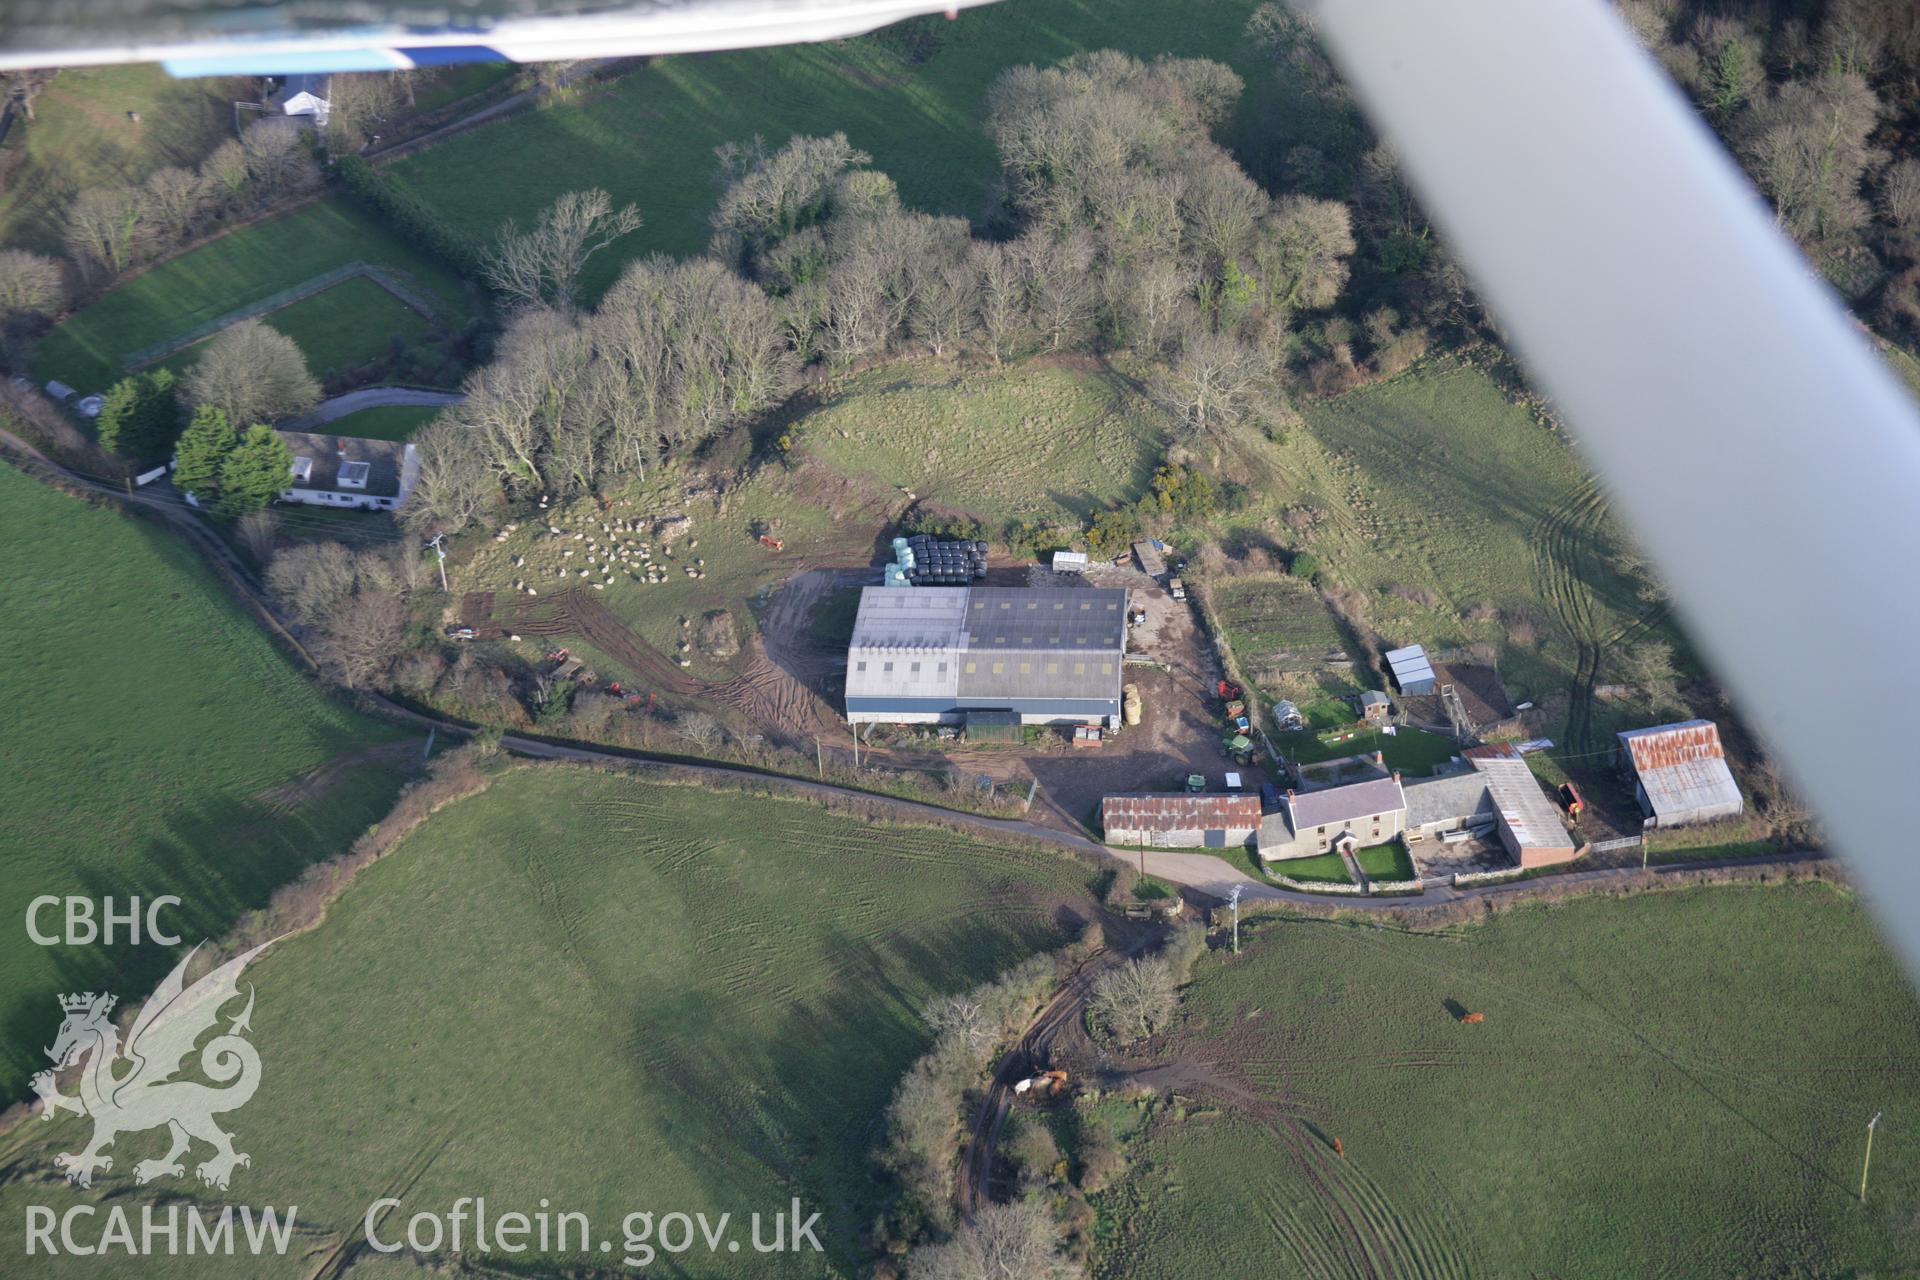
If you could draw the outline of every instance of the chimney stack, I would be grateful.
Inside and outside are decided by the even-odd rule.
[[[1392,772],[1392,780],[1398,785],[1401,781],[1401,773],[1398,769]]]
[[[1384,761],[1383,752],[1377,750],[1374,754],[1374,760],[1377,765],[1384,767]]]

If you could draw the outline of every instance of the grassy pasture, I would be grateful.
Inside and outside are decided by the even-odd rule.
[[[802,454],[844,474],[864,474],[887,486],[911,491],[922,500],[972,512],[993,524],[1017,516],[1079,519],[1106,505],[1130,500],[1146,489],[1158,460],[1163,429],[1154,410],[1119,376],[1088,364],[1035,361],[1016,367],[973,373],[929,363],[889,365],[844,381],[822,407],[792,426]]]
[[[1920,1120],[1920,1006],[1856,900],[1820,886],[1713,888],[1523,910],[1442,934],[1405,934],[1346,924],[1271,921],[1243,928],[1243,956],[1203,960],[1168,1055],[1214,1064],[1276,1107],[1266,1118],[1241,1110],[1161,1122],[1134,1151],[1127,1176],[1098,1203],[1103,1234],[1098,1276],[1347,1276],[1906,1275],[1920,1252],[1920,1148],[1909,1135]],[[1856,1203],[1865,1119],[1884,1109],[1868,1206]],[[1484,1012],[1483,1025],[1459,1025],[1464,1010]]]
[[[314,1247],[358,1239],[367,1204],[382,1194],[404,1195],[410,1212],[484,1194],[495,1213],[540,1202],[586,1212],[604,1236],[631,1210],[747,1213],[785,1208],[793,1195],[819,1211],[826,1259],[686,1254],[660,1269],[688,1276],[855,1273],[878,1190],[867,1165],[893,1085],[928,1042],[917,1012],[932,994],[968,987],[1034,951],[1067,942],[1055,905],[1089,906],[1086,867],[1052,855],[1003,849],[936,829],[880,825],[799,802],[545,766],[513,769],[488,791],[439,813],[348,888],[319,929],[283,944],[248,971],[259,992],[254,1034],[267,1070],[258,1096],[231,1120],[254,1164],[237,1175],[231,1199],[298,1206]],[[30,1126],[9,1163],[22,1172],[83,1133],[80,1122]],[[309,1275],[312,1259],[211,1270],[203,1259],[154,1265],[152,1275]],[[65,1190],[8,1180],[0,1198],[15,1221],[21,1199],[65,1204]],[[604,1265],[604,1258],[520,1259],[528,1274]],[[105,1179],[136,1200],[124,1160]]]
[[[357,260],[386,268],[432,302],[446,327],[457,330],[469,317],[467,291],[458,279],[397,241],[364,213],[341,198],[328,198],[300,207],[289,214],[240,229],[141,274],[53,329],[40,344],[33,366],[39,379],[57,378],[86,392],[102,390],[118,379],[128,354],[291,288],[322,273]],[[293,320],[322,351],[343,351],[341,344],[373,343],[375,353],[384,348],[392,325],[415,325],[419,318],[386,295],[378,315],[357,318],[367,329],[355,335],[354,292],[329,301],[330,289],[310,300],[315,306]]]
[[[359,275],[262,317],[264,323],[289,337],[299,346],[315,379],[323,381],[365,366],[387,354],[395,337],[412,346],[426,338],[430,322],[372,281]],[[213,338],[209,337],[168,357],[159,364],[181,373],[195,363]]]
[[[9,926],[1,937],[0,1096],[17,1097],[60,1020],[55,993],[89,988],[131,994],[149,987],[171,963],[159,947],[34,946],[22,927],[28,902],[42,894],[127,897],[175,894],[184,901],[168,920],[190,942],[216,934],[312,861],[335,854],[387,810],[407,764],[387,757],[344,763],[330,784],[301,799],[274,792],[320,766],[395,740],[395,732],[327,700],[286,662],[187,548],[170,535],[52,491],[9,468],[0,468],[0,541],[11,549],[8,571],[0,577],[0,699],[7,707],[0,748],[0,909]]]
[[[638,206],[647,223],[640,232],[591,262],[585,277],[589,297],[606,289],[625,261],[656,251],[682,255],[700,251],[708,241],[716,146],[761,135],[774,147],[796,134],[843,133],[895,179],[909,207],[971,217],[982,213],[996,164],[993,149],[981,125],[982,98],[995,77],[1010,65],[1051,63],[1079,51],[1114,47],[1139,53],[1225,58],[1240,46],[1253,0],[1196,0],[1175,12],[1158,5],[1070,0],[1026,0],[964,12],[952,23],[931,24],[938,48],[917,64],[889,37],[656,59],[609,83],[587,86],[576,99],[486,125],[394,162],[389,170],[468,234],[488,239],[509,216],[526,223],[561,193],[594,185]]]
[[[221,142],[234,136],[233,102],[252,97],[245,78],[172,79],[157,64],[64,69],[35,101],[35,120],[16,119],[0,155],[5,181],[0,187],[0,243],[50,253],[62,252],[61,216],[75,194],[90,187],[143,181],[151,172],[169,165],[193,168]]]
[[[409,439],[441,412],[438,408],[427,406],[403,406],[381,406],[357,411],[328,423],[325,430],[332,434],[363,438],[395,441]]]

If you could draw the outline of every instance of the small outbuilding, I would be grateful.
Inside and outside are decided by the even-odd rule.
[[[1395,684],[1403,695],[1415,696],[1433,693],[1437,687],[1435,673],[1422,645],[1415,644],[1386,652],[1384,657],[1392,674]]]
[[[1618,733],[1623,769],[1633,781],[1646,826],[1659,827],[1683,825],[1738,815],[1743,809],[1743,797],[1727,763],[1716,723],[1698,719]]]
[[[1122,794],[1105,796],[1102,805],[1102,825],[1106,843],[1119,845],[1185,848],[1226,848],[1244,845],[1261,826],[1261,805],[1258,793],[1184,793]]]
[[[1368,690],[1359,695],[1358,701],[1362,721],[1371,724],[1385,724],[1390,719],[1392,701],[1383,693],[1376,690]]]
[[[1061,550],[1053,552],[1051,559],[1051,568],[1055,572],[1085,573],[1090,562],[1087,553]]]
[[[1132,548],[1134,556],[1141,570],[1157,581],[1166,574],[1166,567],[1160,552],[1150,540],[1134,541]]]

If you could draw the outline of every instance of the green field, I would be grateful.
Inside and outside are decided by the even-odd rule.
[[[1439,935],[1412,934],[1341,923],[1274,921],[1243,929],[1243,956],[1203,961],[1166,1057],[1210,1065],[1260,1098],[1263,1110],[1168,1113],[1134,1150],[1127,1177],[1098,1203],[1104,1240],[1096,1275],[1136,1278],[1218,1276],[1905,1276],[1920,1255],[1920,1006],[1856,900],[1821,886],[1714,888],[1524,909]],[[1865,1120],[1883,1110],[1868,1205],[1856,1203]],[[1455,1021],[1468,1010],[1485,1014],[1479,1026]]]
[[[404,440],[410,438],[441,412],[438,408],[427,406],[381,406],[360,410],[334,420],[325,427],[328,433],[352,437],[386,440]]]
[[[395,338],[412,347],[428,336],[429,321],[364,276],[351,278],[263,317],[264,323],[294,340],[305,356],[310,371],[320,382],[359,369],[389,354]],[[159,364],[180,373],[199,359],[211,337],[179,351]]]
[[[237,77],[174,80],[155,64],[63,70],[36,99],[34,120],[16,119],[0,152],[0,243],[55,254],[63,252],[60,217],[77,191],[92,187],[141,181],[165,165],[193,168],[221,142],[235,136],[233,102],[252,98],[248,81]]]
[[[39,379],[57,378],[86,392],[102,390],[118,379],[127,355],[287,290],[325,272],[358,261],[385,268],[440,309],[443,326],[457,330],[470,316],[466,289],[456,277],[402,245],[359,209],[337,197],[306,205],[285,216],[244,228],[141,274],[52,330],[41,343],[34,364]],[[419,318],[388,297],[362,336],[343,337],[354,321],[350,309],[336,312],[331,289],[311,300],[315,306],[302,321],[311,340],[337,348],[344,341],[381,351],[397,325],[412,333]]]
[[[840,42],[656,59],[608,84],[588,85],[577,99],[486,125],[394,162],[387,172],[412,187],[469,235],[489,239],[508,216],[528,223],[557,196],[573,189],[602,186],[619,202],[634,201],[647,221],[642,230],[588,265],[587,292],[595,296],[614,280],[623,262],[655,250],[684,256],[705,248],[714,199],[715,146],[761,135],[774,147],[796,134],[843,133],[895,179],[909,207],[971,217],[983,212],[997,161],[982,124],[982,98],[995,77],[1009,65],[1052,63],[1082,49],[1118,48],[1139,53],[1226,58],[1240,47],[1254,0],[1201,0],[1182,6],[1085,0],[1022,0],[965,12],[953,23],[927,19],[938,48],[917,65],[900,51],[900,33]]]
[[[962,372],[936,364],[895,364],[876,369],[838,384],[824,406],[793,424],[801,453],[844,475],[865,475],[889,487],[910,490],[922,501],[967,511],[995,525],[1016,516],[1081,520],[1108,504],[1130,501],[1146,490],[1159,459],[1163,429],[1157,412],[1117,374],[1071,364],[1037,361],[985,372]]]
[[[1328,517],[1313,542],[1322,564],[1371,594],[1374,627],[1396,642],[1403,633],[1432,646],[1482,637],[1460,618],[1474,606],[1548,605],[1541,555],[1555,556],[1597,616],[1596,626],[1611,633],[1627,628],[1641,611],[1630,586],[1606,562],[1619,551],[1619,531],[1596,496],[1586,467],[1564,439],[1530,419],[1486,374],[1468,365],[1443,360],[1374,386],[1304,407],[1308,430],[1297,434],[1292,458],[1309,478],[1305,487],[1323,500]],[[1435,592],[1437,608],[1393,594],[1394,586]]]
[[[45,894],[127,897],[175,894],[185,901],[169,919],[190,942],[216,934],[310,862],[339,852],[389,807],[407,763],[386,757],[353,762],[341,757],[396,740],[391,729],[347,712],[295,671],[177,537],[55,492],[9,468],[0,468],[0,539],[12,552],[0,584],[0,697],[8,708],[0,746],[0,914],[10,923],[0,941],[6,983],[0,990],[0,1096],[17,1097],[60,1019],[55,994],[92,987],[131,995],[152,985],[168,963],[159,948],[40,947],[29,940],[22,925],[29,900]],[[340,768],[304,798],[275,792],[332,760]]]
[[[838,1275],[865,1269],[862,1244],[880,1189],[868,1163],[894,1083],[929,1042],[918,1013],[931,994],[968,988],[1033,951],[1069,941],[1054,908],[1090,909],[1087,867],[1049,854],[1010,851],[935,829],[885,826],[801,802],[691,786],[661,786],[563,766],[526,766],[438,815],[353,883],[318,930],[281,945],[248,971],[260,992],[254,1025],[266,1071],[259,1095],[232,1122],[253,1159],[223,1200],[297,1205],[317,1249],[358,1237],[366,1206],[380,1194],[404,1195],[410,1212],[484,1194],[496,1213],[539,1203],[585,1212],[614,1239],[627,1211],[772,1212],[795,1196],[823,1214],[818,1234]],[[12,1180],[83,1134],[82,1122],[30,1126],[0,1196],[6,1219],[18,1221],[20,1200],[65,1204],[65,1189]],[[659,1271],[673,1275],[822,1274],[814,1257],[777,1267],[745,1250],[739,1258],[687,1253]],[[312,1259],[271,1267],[183,1260],[152,1275],[308,1275]],[[519,1268],[539,1275],[604,1259],[522,1259]],[[138,1199],[122,1160],[101,1182]]]

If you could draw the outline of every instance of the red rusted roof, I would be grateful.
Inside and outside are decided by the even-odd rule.
[[[1499,742],[1471,747],[1461,750],[1460,755],[1467,760],[1485,760],[1509,758],[1518,758],[1520,753],[1512,742]]]
[[[1262,820],[1259,795],[1252,793],[1221,793],[1179,794],[1112,794],[1103,799],[1102,818],[1104,830],[1159,831],[1257,828]]]
[[[1716,724],[1705,719],[1620,733],[1619,737],[1628,749],[1635,771],[1639,773],[1712,759],[1724,759],[1724,753]]]

